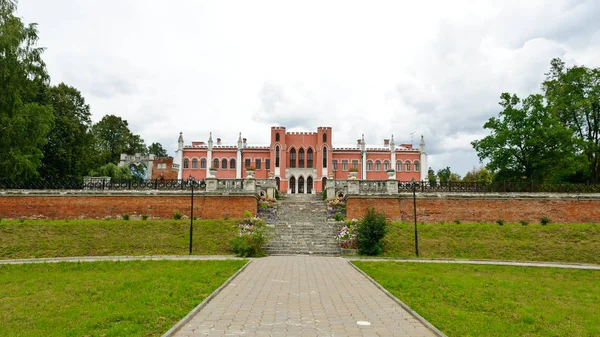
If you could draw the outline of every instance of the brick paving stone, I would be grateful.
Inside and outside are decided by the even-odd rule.
[[[175,337],[194,336],[232,335],[241,336],[420,336],[427,337],[435,335],[384,293],[348,264],[345,259],[337,257],[305,256],[273,256],[254,260],[226,287],[201,310],[182,328],[174,334]],[[369,321],[371,325],[359,326],[356,321]]]

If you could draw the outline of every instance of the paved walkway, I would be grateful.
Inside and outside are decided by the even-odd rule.
[[[236,335],[249,336],[435,336],[431,331],[357,271],[344,258],[334,257],[296,256],[274,256],[254,260],[213,299],[172,336],[183,337]]]

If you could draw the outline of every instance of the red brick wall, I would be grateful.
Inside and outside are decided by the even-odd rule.
[[[600,222],[600,196],[586,199],[551,197],[545,196],[535,197],[529,196],[525,197],[491,198],[473,196],[467,197],[454,197],[448,195],[444,196],[422,197],[417,198],[417,221],[428,223],[444,221],[451,222],[458,220],[462,222],[494,222],[500,218],[508,222],[517,222],[521,220],[526,220],[532,223],[538,222],[541,217],[545,216],[550,218],[552,222],[561,223],[579,223]],[[391,198],[371,198],[349,197],[347,201],[347,218],[361,218],[367,208],[371,206],[384,213],[392,220],[413,221],[413,198],[406,196]]]
[[[95,218],[100,219],[108,217],[115,218],[120,218],[122,214],[128,213],[132,218],[136,218],[145,213],[151,218],[173,218],[174,212],[178,210],[185,218],[190,216],[190,195],[101,195],[62,195],[50,194],[48,195],[8,195],[0,196],[0,217],[7,219],[30,218],[57,219]],[[244,211],[248,210],[254,215],[257,211],[257,199],[253,196],[213,196],[197,195],[194,199],[194,216],[201,218],[240,218],[244,216]]]

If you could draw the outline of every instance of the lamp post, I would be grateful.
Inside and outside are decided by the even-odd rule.
[[[190,233],[189,250],[189,254],[192,255],[192,250],[193,244],[192,240],[193,236],[193,220],[194,216],[193,214],[194,206],[193,208],[194,202],[194,189],[195,181],[194,177],[190,175],[188,179],[188,183],[191,187],[191,201],[190,222]]]
[[[411,185],[413,193],[413,205],[414,225],[415,246],[415,252],[417,258],[419,256],[418,245],[418,234],[417,230],[416,199],[416,189],[418,186],[418,182],[416,182],[414,178],[411,181]]]

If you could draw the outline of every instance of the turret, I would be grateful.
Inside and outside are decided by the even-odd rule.
[[[423,135],[421,135],[420,144],[420,152],[423,153],[424,153],[425,144]]]
[[[390,150],[393,151],[395,150],[395,143],[393,133],[391,136],[390,146]]]
[[[365,152],[366,148],[366,144],[364,136],[364,134],[362,134],[361,142],[360,147],[361,145],[361,151],[364,152]]]
[[[178,139],[178,151],[179,151],[183,150],[184,142],[182,134],[182,133],[181,131]]]
[[[242,148],[242,144],[243,146],[242,142],[241,133],[240,131],[237,143],[238,147],[238,150],[241,150]]]
[[[210,132],[208,143],[208,150],[212,150],[213,144],[212,136],[212,132]]]

